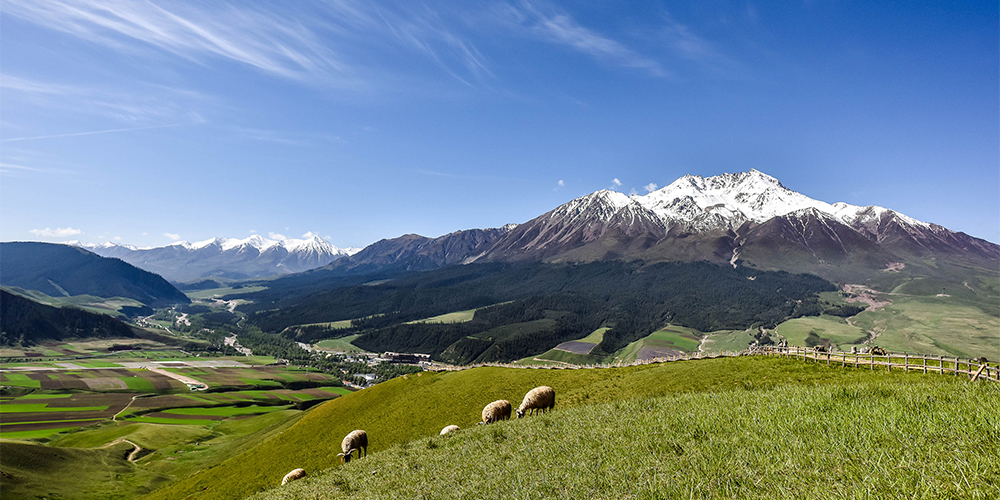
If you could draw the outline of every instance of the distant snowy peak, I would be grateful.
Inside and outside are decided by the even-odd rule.
[[[630,196],[610,190],[603,190],[572,200],[550,212],[549,218],[564,218],[568,220],[588,219],[602,222],[640,218],[653,214],[667,226],[680,226],[693,231],[735,228],[749,221],[762,223],[773,218],[809,209],[815,209],[859,230],[875,234],[878,226],[888,218],[898,218],[899,223],[929,229],[929,224],[879,206],[856,206],[841,202],[832,204],[813,199],[784,187],[777,179],[757,170],[745,172],[729,173],[708,177],[687,175],[660,189],[643,196],[636,195]]]

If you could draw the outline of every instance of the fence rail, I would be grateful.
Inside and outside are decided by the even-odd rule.
[[[840,364],[843,368],[849,365],[859,368],[880,369],[884,367],[887,371],[898,369],[906,371],[921,371],[925,373],[937,373],[941,375],[968,375],[972,380],[983,379],[1000,382],[1000,367],[992,365],[986,360],[966,359],[955,357],[935,356],[919,354],[888,352],[884,354],[837,352],[829,352],[811,348],[766,346],[757,348],[755,353],[771,356],[800,358],[804,361],[813,361],[817,363]]]
[[[872,370],[885,368],[888,372],[896,369],[953,376],[966,375],[973,381],[983,379],[1000,383],[1000,366],[991,365],[989,361],[917,354],[889,352],[882,354],[847,352],[831,352],[803,347],[755,346],[742,351],[680,353],[676,355],[624,362],[581,365],[540,359],[557,365],[522,365],[510,363],[480,363],[460,366],[448,365],[437,365],[426,367],[433,371],[461,370],[482,367],[495,367],[533,369],[573,369],[606,368],[636,366],[669,362],[753,355],[775,356],[800,359],[806,362],[825,363],[829,365],[839,364],[843,367],[867,368]]]

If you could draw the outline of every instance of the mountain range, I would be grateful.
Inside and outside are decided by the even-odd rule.
[[[996,270],[1000,263],[1000,245],[910,217],[887,208],[823,202],[788,189],[776,179],[756,170],[745,172],[706,177],[687,175],[663,188],[642,196],[602,190],[570,201],[527,222],[498,229],[460,231],[436,238],[408,235],[382,241],[322,268],[336,273],[389,268],[423,270],[459,263],[536,261],[557,262],[585,262],[618,259],[652,261],[707,261],[735,265],[741,263],[762,269],[813,273],[839,283],[892,281],[903,269],[921,275],[952,278],[970,268]]]
[[[888,208],[819,201],[784,187],[777,179],[757,170],[707,177],[687,175],[662,188],[641,196],[603,190],[570,201],[524,223],[495,228],[462,230],[434,238],[411,234],[376,242],[362,249],[340,249],[319,237],[300,240],[269,240],[256,235],[246,239],[218,238],[195,243],[183,242],[160,248],[137,248],[113,243],[81,245],[101,255],[117,257],[178,283],[213,276],[240,280],[310,270],[337,275],[358,275],[373,272],[425,271],[458,264],[493,262],[588,262],[604,260],[680,261],[743,264],[761,269],[813,273],[838,283],[866,282],[876,286],[898,282],[901,275],[945,277],[961,283],[975,269],[995,270],[1000,264],[1000,245],[901,214]]]
[[[312,236],[302,239],[268,239],[256,234],[244,239],[218,237],[193,243],[182,241],[164,247],[142,248],[110,242],[99,244],[69,242],[105,257],[115,257],[141,268],[159,274],[172,282],[184,282],[210,277],[218,277],[237,280],[301,272],[326,265],[340,258],[358,252],[356,248],[338,248],[319,236]]]

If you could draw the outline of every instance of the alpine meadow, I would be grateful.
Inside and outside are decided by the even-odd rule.
[[[257,500],[338,498],[711,499],[1000,499],[1000,6],[981,3],[708,2],[420,1],[193,2],[188,0],[6,0],[0,4],[0,454],[0,499]]]

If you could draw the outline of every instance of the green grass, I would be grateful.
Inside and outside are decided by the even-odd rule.
[[[49,498],[70,499],[90,499],[97,498],[115,500],[133,498],[136,493],[133,486],[120,480],[122,476],[130,473],[134,466],[123,459],[133,447],[125,442],[104,448],[84,450],[80,449],[48,447],[32,443],[4,440],[0,445],[3,449],[0,460],[3,470],[3,485],[0,496],[5,499]],[[38,432],[36,437],[42,438],[44,433],[58,432],[59,428]]]
[[[990,359],[998,359],[997,348],[1000,343],[1000,317],[991,316],[978,307],[950,297],[920,297],[890,296],[894,303],[878,311],[866,311],[859,314],[852,322],[865,330],[872,330],[881,333],[874,343],[893,351],[969,357],[985,356]]]
[[[93,368],[119,368],[122,366],[118,363],[110,362],[106,361],[94,360],[74,360],[73,363],[80,366],[84,367]]]
[[[198,408],[181,408],[165,410],[163,413],[169,414],[188,415],[222,416],[227,417],[233,416],[259,414],[289,409],[287,406],[261,406],[253,405],[246,407],[236,407],[232,406],[228,407]]]
[[[453,312],[419,320],[412,321],[405,324],[435,324],[458,323],[471,322],[477,309],[470,309],[461,311]]]
[[[1000,466],[995,455],[1000,446],[1000,392],[993,386],[928,378],[907,381],[867,380],[859,383],[732,390],[610,402],[561,410],[539,417],[464,430],[447,438],[425,437],[393,447],[342,467],[313,471],[306,479],[250,497],[257,500],[351,497],[368,498],[844,498],[996,498],[1000,493]]]
[[[21,373],[16,373],[7,372],[3,373],[0,373],[0,381],[3,385],[7,385],[20,387],[37,388],[41,388],[41,382],[37,380],[32,380],[28,375]]]
[[[599,328],[587,336],[577,341],[580,342],[595,344],[600,344],[603,340],[604,333],[611,328],[603,327]]]
[[[16,413],[69,412],[92,411],[103,411],[108,409],[108,406],[97,406],[57,407],[49,407],[44,403],[32,404],[34,403],[7,403],[0,406],[0,413]]]
[[[160,417],[139,416],[129,419],[130,421],[137,422],[157,424],[196,426],[208,426],[214,424],[216,420],[200,419],[175,419]]]
[[[131,377],[120,377],[121,380],[125,382],[128,388],[133,391],[140,392],[151,392],[156,390],[152,382],[149,380],[142,377],[135,376]]]
[[[19,431],[5,432],[0,429],[0,439],[20,440],[23,439],[38,439],[45,438],[67,431],[75,429],[75,427],[67,427],[63,428],[57,428],[23,431]]]
[[[801,346],[807,346],[806,340],[812,332],[818,338],[828,340],[840,350],[848,351],[851,346],[862,345],[869,335],[862,328],[849,325],[844,318],[826,315],[816,317],[802,317],[786,321],[777,326],[775,332],[785,338],[790,345]]]
[[[710,332],[706,341],[703,347],[704,352],[744,351],[755,339],[748,330],[725,330],[724,331]]]
[[[455,424],[468,431],[479,420],[482,407],[495,399],[509,399],[516,407],[527,390],[540,385],[551,385],[557,392],[556,416],[565,409],[694,393],[720,393],[735,390],[750,405],[757,395],[769,391],[776,395],[798,386],[824,388],[850,387],[872,382],[906,385],[933,378],[922,374],[862,370],[805,363],[796,360],[753,356],[677,362],[621,368],[582,370],[548,370],[485,368],[439,373],[424,372],[419,376],[395,379],[322,404],[312,409],[280,436],[259,441],[259,445],[229,459],[210,470],[204,470],[149,495],[148,500],[191,497],[199,499],[240,498],[276,485],[288,470],[301,467],[311,472],[338,466],[337,459],[325,443],[337,443],[351,430],[361,428],[369,432],[370,454],[376,454],[410,441],[436,435],[444,425]],[[969,383],[941,377],[934,381],[959,387]],[[593,442],[586,446],[599,448],[601,443]],[[621,452],[611,452],[608,457],[619,457]],[[865,428],[851,430],[864,435]]]
[[[16,398],[19,400],[48,399],[56,399],[69,398],[73,396],[73,394],[45,394],[33,393]]]
[[[690,328],[668,325],[663,328],[627,345],[612,355],[608,357],[608,361],[619,361],[630,362],[636,360],[643,347],[648,347],[654,349],[669,349],[684,352],[696,352],[703,333]]]
[[[36,421],[27,422],[7,423],[0,423],[0,428],[1,430],[3,425],[14,425],[37,424],[57,423],[74,422],[84,422],[101,421],[106,420],[103,418],[89,418],[85,419],[64,419],[58,420]]]
[[[352,344],[353,340],[357,339],[361,334],[352,335],[333,339],[322,340],[316,344],[319,348],[350,353],[353,352],[367,352],[362,349]]]

